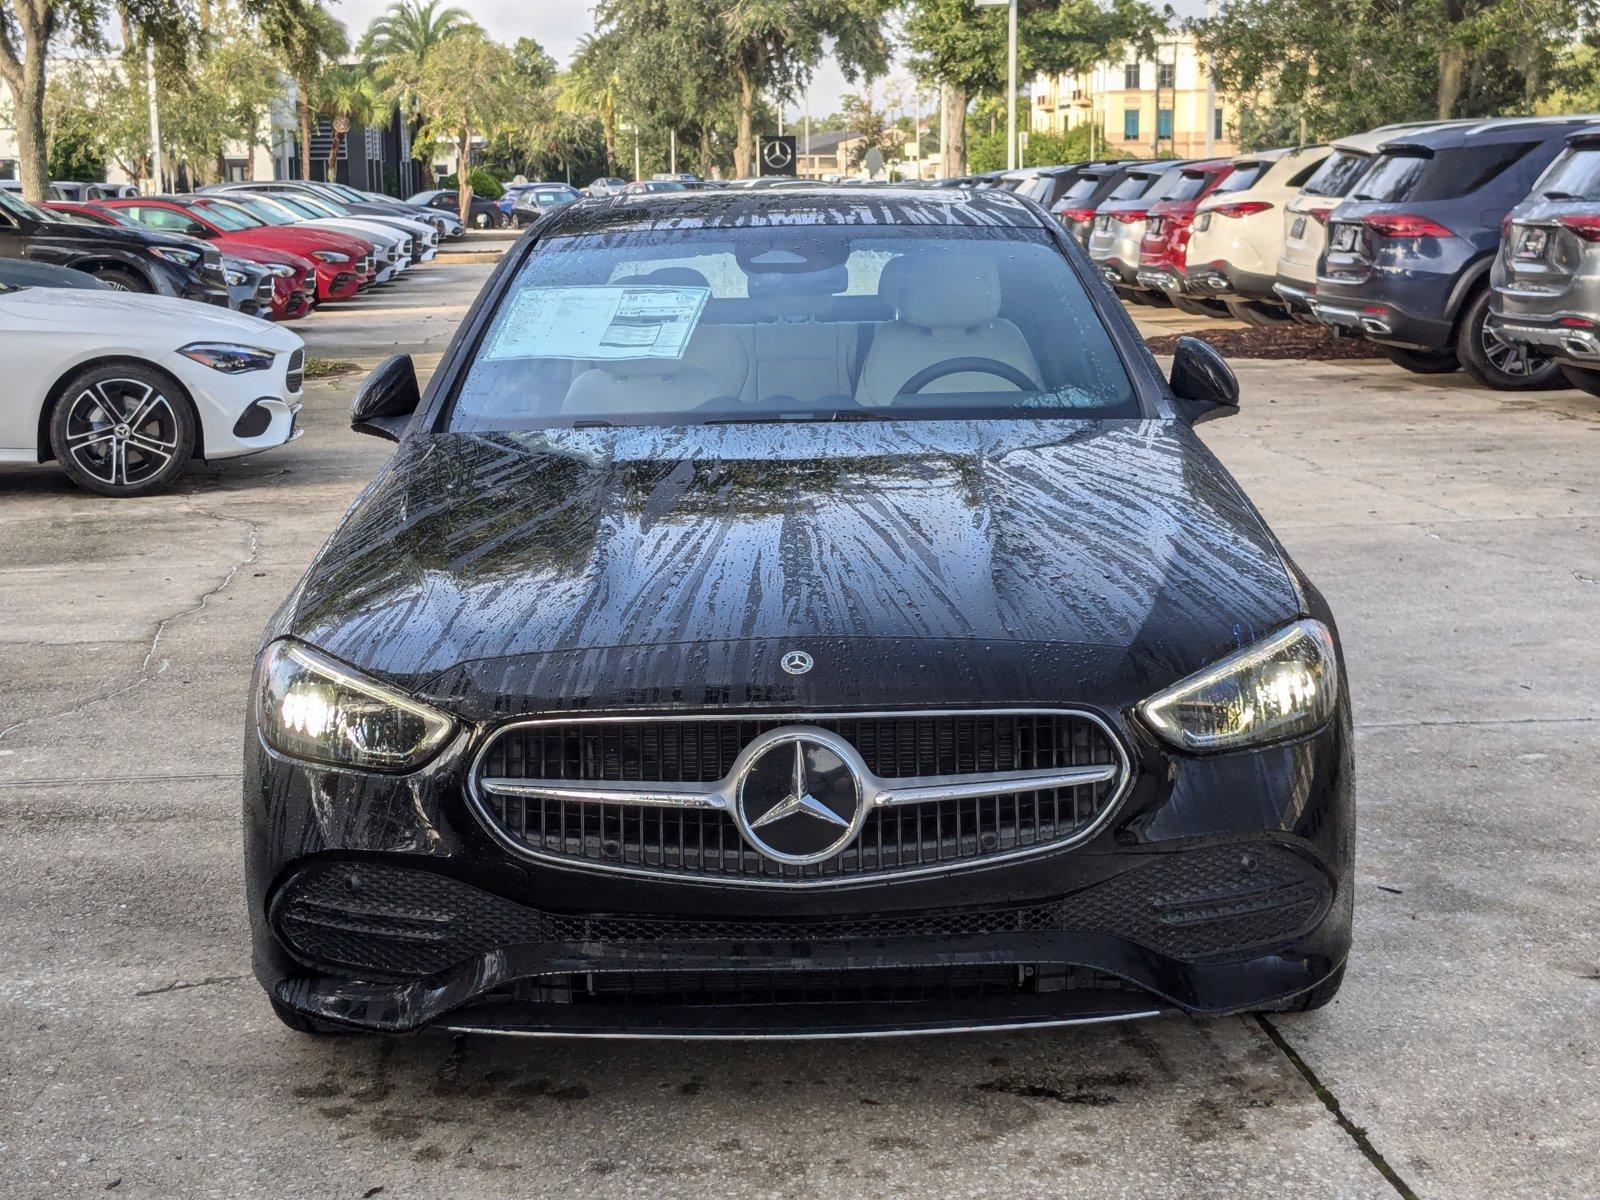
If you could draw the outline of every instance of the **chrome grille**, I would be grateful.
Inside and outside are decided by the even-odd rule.
[[[1100,824],[1120,795],[1128,775],[1127,758],[1105,724],[1086,712],[1028,710],[840,715],[800,714],[538,721],[509,726],[493,735],[475,762],[471,791],[485,820],[505,841],[532,856],[587,863],[609,870],[780,883],[822,882],[931,869],[1046,849],[1081,840]],[[727,807],[718,807],[718,783],[726,784],[742,750],[760,734],[795,725],[827,730],[852,745],[880,788],[856,836],[833,858],[799,866],[776,862],[747,843]],[[1082,782],[1020,790],[1015,779],[973,795],[929,794],[961,792],[960,777],[1000,777],[1008,773],[1091,777]]]

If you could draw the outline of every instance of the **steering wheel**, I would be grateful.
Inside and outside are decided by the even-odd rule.
[[[895,395],[913,395],[919,393],[928,385],[940,379],[962,373],[979,373],[997,377],[1024,391],[1037,390],[1038,385],[1021,370],[1000,360],[984,357],[958,357],[944,360],[924,368],[912,376]]]

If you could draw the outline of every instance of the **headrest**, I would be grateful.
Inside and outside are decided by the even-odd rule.
[[[898,310],[906,279],[911,265],[917,261],[913,256],[899,255],[887,261],[880,272],[877,287],[878,297]]]
[[[643,274],[622,276],[610,281],[610,286],[651,286],[694,287],[709,288],[709,283],[705,276],[692,268],[680,267],[659,268]]]
[[[604,373],[617,378],[670,378],[686,370],[683,361],[675,358],[659,357],[602,360],[595,365]]]
[[[707,370],[716,377],[729,394],[739,395],[749,374],[749,359],[742,339],[730,329],[721,326],[701,324],[688,342],[682,361],[688,367]]]
[[[1000,293],[997,269],[992,261],[973,255],[923,256],[910,260],[904,269],[897,306],[899,320],[928,329],[963,328],[979,325],[997,317],[1000,311]]]

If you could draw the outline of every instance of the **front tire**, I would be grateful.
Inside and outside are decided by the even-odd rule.
[[[1456,349],[1462,367],[1477,382],[1498,390],[1538,390],[1561,386],[1560,365],[1553,359],[1536,354],[1530,348],[1515,346],[1502,340],[1485,326],[1489,310],[1490,293],[1485,289],[1473,299],[1462,316],[1457,335]]]
[[[1253,328],[1273,328],[1293,323],[1291,318],[1285,310],[1261,302],[1234,300],[1225,300],[1224,304],[1230,316]]]
[[[1379,344],[1380,351],[1393,363],[1416,374],[1445,374],[1459,369],[1460,363],[1454,350],[1428,351]]]
[[[146,280],[136,272],[128,269],[108,266],[95,269],[90,274],[113,289],[126,292],[148,294],[154,290]]]
[[[91,368],[72,377],[55,405],[50,422],[50,442],[55,457],[71,480],[79,486],[105,496],[119,498],[144,495],[164,487],[183,472],[193,454],[196,438],[195,419],[188,398],[165,376],[139,363],[123,363]]]
[[[1562,363],[1560,370],[1567,383],[1573,387],[1593,396],[1600,396],[1600,371],[1595,371]]]

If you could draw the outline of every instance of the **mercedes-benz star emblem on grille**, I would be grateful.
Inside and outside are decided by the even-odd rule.
[[[814,664],[813,656],[804,651],[794,650],[783,654],[781,661],[781,666],[784,671],[792,675],[801,675],[810,671]]]
[[[866,811],[860,777],[846,755],[854,757],[845,744],[844,753],[827,731],[775,730],[760,747],[753,745],[737,787],[735,818],[745,837],[761,854],[780,862],[799,864],[819,862],[836,855],[857,833]]]

